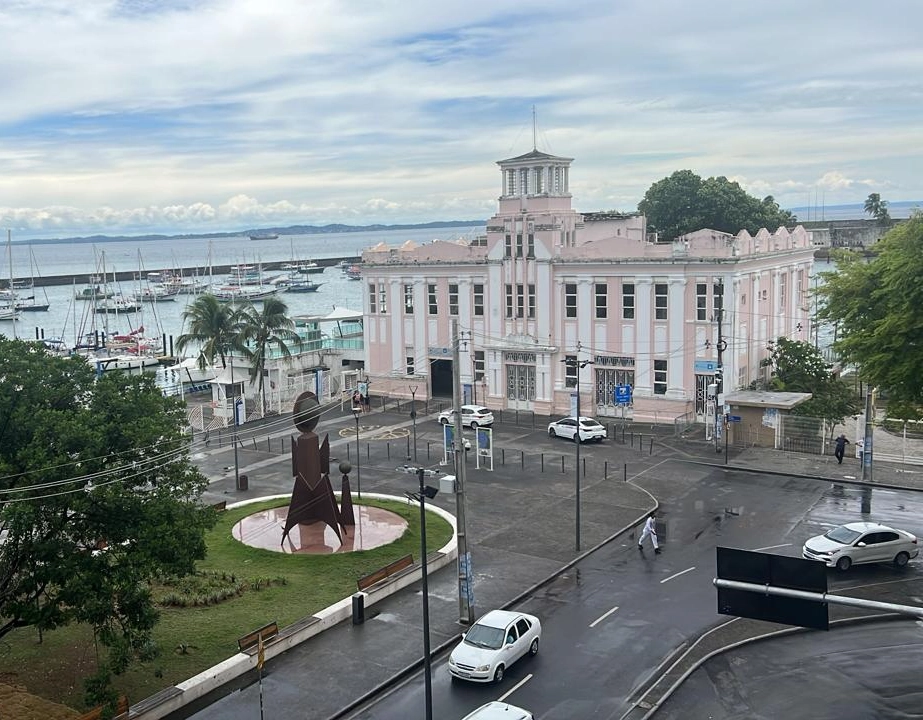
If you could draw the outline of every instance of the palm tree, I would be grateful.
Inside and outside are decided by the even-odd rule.
[[[241,350],[251,363],[250,376],[251,383],[257,382],[265,414],[266,404],[264,374],[270,351],[275,348],[284,359],[291,358],[290,342],[301,346],[301,340],[294,329],[294,323],[287,315],[287,306],[281,299],[270,297],[263,301],[261,310],[251,304],[242,308],[239,316],[241,338],[244,343]]]
[[[864,208],[865,212],[873,217],[879,222],[885,224],[890,223],[891,219],[888,210],[889,201],[882,200],[879,193],[870,193],[864,204]]]
[[[221,303],[212,294],[202,294],[183,311],[183,320],[188,322],[189,332],[181,335],[177,338],[176,348],[181,352],[189,345],[198,345],[200,349],[198,361],[200,369],[204,369],[208,363],[214,364],[216,357],[221,359],[222,368],[227,368],[227,356],[234,350],[243,351],[243,344],[241,334],[241,310],[230,305]]]

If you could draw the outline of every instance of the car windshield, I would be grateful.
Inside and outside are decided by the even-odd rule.
[[[493,649],[498,649],[502,647],[504,636],[504,630],[499,628],[495,628],[479,624],[474,624],[466,634],[464,639],[465,643],[479,647]]]
[[[861,534],[860,532],[846,528],[844,525],[833,529],[826,533],[824,537],[844,545],[848,545],[855,541]]]
[[[581,425],[586,428],[594,428],[601,427],[600,423],[594,420],[581,420]]]

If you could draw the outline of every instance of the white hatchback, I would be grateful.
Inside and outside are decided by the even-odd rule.
[[[494,418],[491,410],[485,407],[476,405],[461,405],[461,418],[463,426],[473,428],[490,426],[494,423]],[[438,419],[441,424],[454,424],[455,420],[455,411],[451,409],[440,412]]]
[[[448,663],[448,669],[452,677],[475,682],[500,682],[507,668],[525,655],[535,656],[538,652],[541,633],[541,623],[537,617],[523,613],[499,610],[493,610],[481,617],[462,637],[462,642],[451,652]]]
[[[904,567],[910,559],[918,556],[919,550],[917,537],[908,532],[869,522],[855,522],[835,527],[823,535],[813,537],[804,544],[802,554],[805,559],[822,561],[829,567],[835,567],[839,570],[846,571],[854,564],[891,562],[898,567]]]
[[[607,437],[606,428],[593,418],[579,417],[579,426],[576,416],[571,416],[549,423],[547,430],[550,437],[562,437],[576,441],[579,432],[580,443],[592,440],[600,442]]]
[[[526,710],[503,702],[493,701],[478,708],[471,713],[465,716],[462,720],[533,720],[533,714]]]

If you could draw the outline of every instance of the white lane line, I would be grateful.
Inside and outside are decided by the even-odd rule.
[[[754,552],[759,552],[786,547],[792,546],[792,543],[785,543],[787,544],[782,544],[764,547],[755,549]]]
[[[590,624],[589,626],[591,629],[620,608],[616,606],[611,609],[602,615]]]
[[[668,577],[660,581],[661,584],[665,583],[671,580],[683,575],[696,569],[695,566],[693,566]]]
[[[514,692],[523,685],[530,680],[534,676],[531,674],[529,674],[523,678],[523,679],[504,694],[498,698],[498,702],[503,702]]]

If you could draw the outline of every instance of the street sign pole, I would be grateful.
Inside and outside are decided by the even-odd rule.
[[[725,415],[725,429],[724,427],[725,441],[725,457],[724,464],[727,465],[728,463],[728,444],[729,426],[728,415]]]

